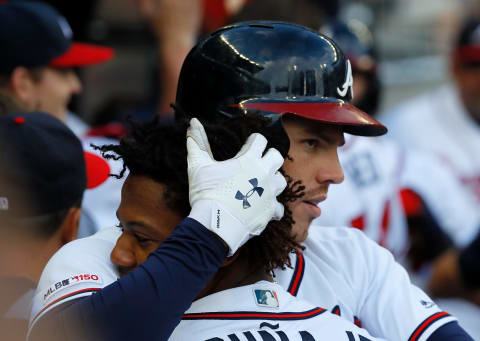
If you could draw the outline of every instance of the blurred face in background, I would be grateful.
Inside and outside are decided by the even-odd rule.
[[[468,65],[456,63],[453,70],[453,75],[457,84],[460,96],[465,108],[476,121],[480,121],[480,63],[473,65]]]
[[[80,80],[72,68],[58,68],[46,67],[41,70],[38,79],[34,79],[28,99],[30,109],[42,111],[51,114],[61,120],[66,121],[67,107],[73,95],[80,93],[82,89]]]
[[[80,79],[72,68],[56,68],[48,67],[29,68],[21,67],[15,68],[10,75],[6,76],[6,82],[2,84],[2,92],[7,98],[11,98],[13,102],[26,111],[41,111],[50,114],[64,122],[66,121],[67,107],[73,95],[78,94],[82,91]]]

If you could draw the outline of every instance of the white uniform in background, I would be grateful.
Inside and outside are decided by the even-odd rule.
[[[317,228],[321,226],[352,226],[364,231],[367,236],[392,252],[397,259],[401,259],[405,254],[408,248],[408,233],[406,220],[399,194],[401,174],[404,164],[404,155],[396,146],[385,139],[359,137],[345,134],[345,145],[340,148],[339,153],[340,162],[344,170],[345,178],[343,183],[329,187],[328,198],[319,205],[322,210],[321,216],[313,221],[312,227]]]
[[[122,186],[127,174],[120,179],[109,176],[106,181],[101,184],[97,187],[85,191],[82,203],[82,211],[77,238],[81,238],[89,236],[95,233],[101,228],[117,224],[116,211],[120,203]],[[101,153],[93,149],[92,144],[99,146],[110,144],[118,144],[118,140],[104,137],[91,137],[87,135],[90,128],[80,117],[68,111],[66,119],[66,124],[77,136],[81,141],[85,150],[101,157]],[[105,159],[110,174],[119,174],[123,167],[123,163],[121,160]]]
[[[408,249],[408,234],[406,218],[399,192],[406,189],[414,191],[425,203],[443,231],[447,234],[457,247],[462,248],[469,244],[477,234],[480,227],[480,209],[456,177],[449,166],[437,156],[423,151],[403,150],[394,142],[385,138],[370,138],[345,135],[346,143],[339,151],[339,156],[345,175],[344,183],[329,187],[328,199],[319,205],[322,209],[322,215],[313,221],[313,226],[352,226],[363,230],[370,238],[391,251],[398,260],[402,259]]]
[[[82,206],[82,214],[80,220],[80,224],[78,238],[86,237],[95,233],[100,229],[107,226],[112,226],[118,224],[118,220],[116,216],[116,211],[120,204],[122,187],[128,173],[127,170],[124,175],[120,180],[113,176],[109,176],[106,181],[97,187],[85,191]],[[93,148],[91,144],[99,146],[110,144],[118,144],[118,140],[102,137],[86,137],[81,139],[84,149],[101,157],[101,153]],[[124,166],[122,160],[104,159],[107,163],[111,174],[119,174]]]
[[[480,125],[469,116],[460,100],[459,95],[455,87],[447,85],[433,92],[416,97],[385,113],[381,117],[382,122],[388,126],[390,136],[407,149],[424,150],[435,153],[447,161],[451,166],[461,182],[476,198],[479,209],[480,207]]]

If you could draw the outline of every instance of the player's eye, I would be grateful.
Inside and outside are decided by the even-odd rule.
[[[306,139],[302,141],[308,148],[313,149],[318,148],[320,144],[320,141],[317,139]]]
[[[118,228],[123,232],[124,232],[124,228],[120,222],[115,226]]]
[[[145,238],[137,234],[133,234],[137,241],[141,246],[144,246],[151,242],[153,242],[153,240],[148,238]]]

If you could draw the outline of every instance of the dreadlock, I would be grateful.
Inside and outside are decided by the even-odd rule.
[[[123,168],[119,174],[113,175],[118,178],[123,177],[127,168],[131,174],[148,177],[166,186],[164,198],[168,207],[183,216],[187,216],[191,210],[188,198],[189,189],[187,167],[187,152],[185,139],[188,122],[178,122],[174,125],[162,124],[157,118],[151,122],[140,124],[129,121],[131,130],[128,136],[121,140],[119,145],[105,145],[101,147],[94,147],[102,152],[103,156],[108,159],[123,160]],[[267,273],[272,273],[273,269],[291,267],[289,254],[298,249],[304,249],[291,237],[291,229],[293,224],[292,213],[286,204],[295,200],[303,195],[304,186],[298,181],[294,181],[282,171],[287,180],[287,187],[278,197],[279,202],[283,204],[285,209],[283,218],[279,221],[271,221],[262,234],[249,240],[241,249],[242,255],[248,258],[252,265],[264,267]],[[235,156],[251,133],[257,132],[263,134],[268,140],[267,148],[274,147],[280,142],[278,137],[272,136],[268,127],[270,121],[262,116],[253,114],[229,119],[220,124],[204,124],[214,158],[218,161],[226,160]]]

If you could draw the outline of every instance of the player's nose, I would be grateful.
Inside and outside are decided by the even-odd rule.
[[[117,265],[123,268],[132,268],[136,266],[136,259],[135,254],[131,246],[127,235],[126,237],[125,233],[118,239],[114,248],[111,253],[110,257],[112,262]]]
[[[322,184],[338,184],[342,183],[344,179],[344,175],[343,170],[338,157],[338,152],[335,150],[331,150],[319,163],[317,167],[315,176],[317,183]]]

